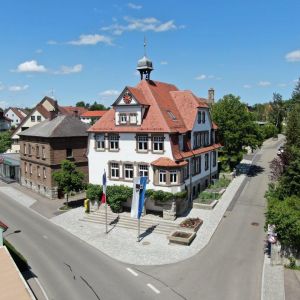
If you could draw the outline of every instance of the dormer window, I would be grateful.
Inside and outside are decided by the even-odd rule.
[[[124,113],[120,113],[120,124],[127,124],[127,115]]]
[[[137,124],[137,114],[135,113],[131,113],[130,116],[130,124]]]
[[[205,123],[205,112],[203,110],[202,115],[202,123]]]
[[[202,120],[201,115],[202,117],[202,112],[200,111],[198,111],[198,124],[202,123],[201,122],[201,118]]]

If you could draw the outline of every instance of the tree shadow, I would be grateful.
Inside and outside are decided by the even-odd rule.
[[[249,169],[248,173],[247,174],[248,177],[254,177],[264,172],[265,168],[262,167],[258,165],[252,165]]]

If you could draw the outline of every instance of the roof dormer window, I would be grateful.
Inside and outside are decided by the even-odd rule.
[[[137,114],[135,113],[130,113],[130,124],[137,124]]]
[[[124,113],[120,113],[119,117],[120,115],[120,124],[127,124],[127,115]]]

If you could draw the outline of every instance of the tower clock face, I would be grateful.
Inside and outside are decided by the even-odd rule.
[[[132,95],[127,91],[126,91],[123,96],[123,99],[126,104],[130,104],[132,100]]]

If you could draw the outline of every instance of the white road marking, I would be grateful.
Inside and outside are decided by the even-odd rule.
[[[45,239],[47,239],[49,238],[45,235],[43,235],[44,240]]]
[[[127,268],[125,269],[133,275],[136,276],[138,276],[138,273],[137,273],[130,268]]]
[[[151,289],[157,294],[160,294],[160,292],[157,288],[152,285],[153,284],[148,283],[147,286]]]

